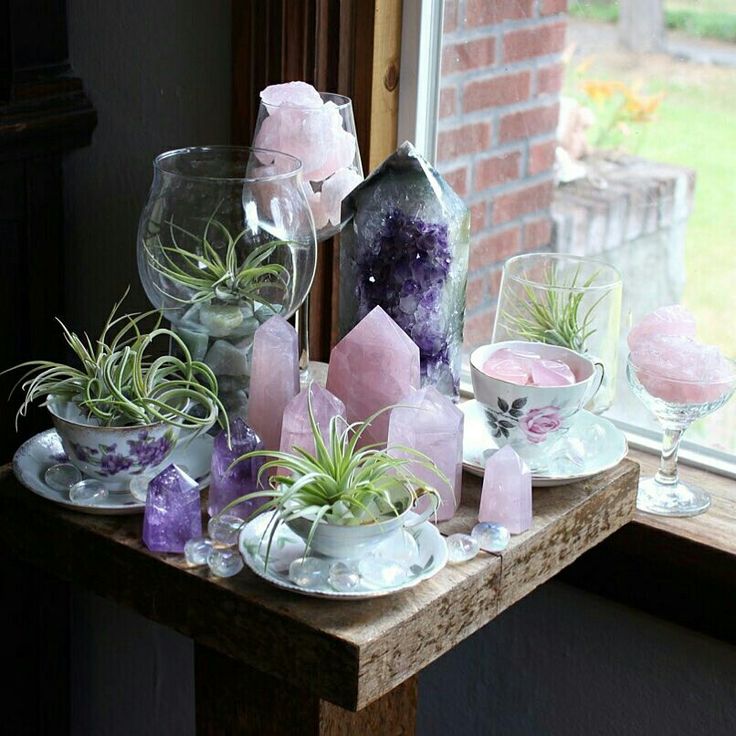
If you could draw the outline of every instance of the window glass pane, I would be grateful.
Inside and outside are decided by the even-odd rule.
[[[736,7],[731,0],[646,0],[566,2],[562,0],[447,0],[444,21],[437,166],[470,206],[473,224],[465,338],[466,349],[490,340],[504,260],[519,253],[546,250],[595,257],[617,266],[625,282],[619,365],[626,359],[625,335],[631,323],[658,306],[681,302],[696,315],[700,340],[720,346],[728,356],[736,357],[736,335],[731,318],[736,302],[736,251],[728,242],[736,227],[736,44]],[[736,453],[736,401],[692,427],[686,439]],[[654,429],[655,422],[626,386],[624,371],[619,366],[617,400],[608,415]],[[561,105],[566,148],[574,154],[555,172],[555,158]],[[555,177],[576,178],[561,185]]]

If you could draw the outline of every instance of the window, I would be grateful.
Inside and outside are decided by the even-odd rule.
[[[644,437],[656,438],[657,425],[628,389],[622,367],[626,357],[625,333],[644,313],[664,304],[681,302],[697,316],[700,339],[718,345],[727,355],[736,356],[736,333],[729,318],[736,303],[736,253],[728,241],[736,227],[736,149],[732,139],[736,124],[736,49],[717,39],[702,42],[692,34],[713,30],[712,13],[729,13],[736,28],[736,14],[727,0],[713,0],[706,5],[689,0],[650,0],[642,4],[633,25],[626,20],[630,1],[570,0],[569,14],[565,0],[446,0],[439,33],[436,3],[405,1],[404,54],[433,59],[437,67],[417,63],[427,73],[402,97],[400,118],[404,133],[408,109],[425,152],[465,201],[472,213],[473,233],[467,300],[465,349],[490,340],[503,264],[510,255],[541,250],[569,252],[607,260],[622,272],[625,290],[616,402],[607,415]],[[592,155],[586,159],[586,177],[570,184],[555,183],[555,157],[559,111],[571,99],[593,110],[598,119],[587,135]],[[736,400],[692,427],[686,436],[688,445],[700,451],[708,464],[717,462],[734,473],[736,446]],[[679,31],[653,32],[664,24],[689,28],[688,35]],[[615,107],[623,101],[629,116],[616,120]],[[424,22],[408,24],[406,13],[415,12]],[[420,90],[437,82],[438,94]],[[714,56],[732,66],[711,64]],[[402,57],[402,86],[407,77]]]

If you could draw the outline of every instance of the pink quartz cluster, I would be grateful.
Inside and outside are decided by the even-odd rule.
[[[733,367],[717,347],[700,343],[696,338],[696,324],[694,316],[681,306],[675,305],[660,308],[644,317],[630,332],[627,339],[631,355],[631,362],[639,381],[649,394],[667,401],[680,404],[705,403],[717,400],[721,395],[730,389],[735,379]]]
[[[519,385],[533,385],[543,387],[549,387],[571,385],[577,382],[575,376],[568,364],[561,361],[546,359],[535,353],[509,348],[501,348],[492,354],[483,365],[482,369],[488,376]]]
[[[254,146],[289,153],[303,162],[304,189],[318,230],[330,224],[339,226],[342,200],[363,178],[351,168],[354,161],[357,143],[354,135],[343,127],[343,118],[337,105],[330,101],[324,102],[315,88],[303,81],[267,86],[259,95],[268,114],[262,121],[254,140]]]

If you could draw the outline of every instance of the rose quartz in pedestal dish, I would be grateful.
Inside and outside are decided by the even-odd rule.
[[[327,388],[345,403],[348,422],[363,421],[379,410],[397,403],[414,388],[418,390],[420,382],[419,348],[381,307],[375,307],[332,349],[328,371]],[[385,443],[387,439],[389,418],[388,411],[375,418],[362,437],[361,445],[372,443]]]
[[[389,450],[397,456],[406,457],[406,453],[394,448],[399,444],[426,454],[448,478],[450,485],[429,468],[424,467],[420,462],[410,462],[408,469],[440,493],[441,500],[436,519],[440,521],[452,518],[460,502],[461,492],[462,460],[464,415],[453,402],[432,386],[428,386],[403,398],[390,414],[388,437]]]
[[[631,361],[639,381],[649,394],[666,401],[682,404],[711,402],[716,400],[729,389],[734,380],[733,367],[717,347],[698,342],[695,338],[695,318],[681,306],[662,307],[644,318],[629,334],[628,341],[631,352]]]
[[[298,343],[296,330],[281,316],[273,316],[256,330],[254,337],[248,411],[248,423],[260,437],[266,450],[277,450],[280,444],[283,412],[287,404],[299,391]]]
[[[280,446],[282,452],[292,453],[294,447],[300,447],[312,455],[315,451],[315,444],[308,412],[308,399],[310,392],[312,410],[316,423],[325,442],[329,443],[329,427],[330,421],[334,416],[346,417],[346,411],[344,403],[330,392],[316,383],[312,383],[291,400],[284,409]],[[337,428],[340,430],[344,429],[344,425]]]
[[[696,334],[696,324],[694,316],[681,305],[672,305],[659,308],[646,316],[635,326],[630,330],[627,340],[630,350],[652,338],[665,335],[689,337],[694,339]]]
[[[576,378],[569,366],[560,361],[544,359],[535,353],[518,351],[507,348],[502,348],[492,354],[483,365],[483,372],[492,377],[519,385],[533,385],[546,387],[572,385],[576,382]]]
[[[530,470],[511,446],[507,444],[488,458],[485,468],[478,521],[496,523],[506,527],[513,534],[518,534],[530,529],[532,522],[532,480]]]

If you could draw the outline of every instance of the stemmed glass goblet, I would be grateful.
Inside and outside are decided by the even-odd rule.
[[[268,88],[262,94],[253,140],[254,146],[282,151],[301,159],[303,164],[303,186],[314,220],[317,243],[323,242],[341,231],[346,223],[341,214],[342,199],[363,179],[363,170],[357,140],[352,104],[348,97],[331,93],[320,93],[302,82]],[[309,381],[309,310],[310,294],[296,313],[296,321],[299,338],[299,361],[302,381]]]
[[[651,366],[637,365],[632,355],[628,356],[626,369],[628,382],[634,393],[654,415],[662,427],[663,436],[660,466],[655,476],[640,480],[637,498],[637,509],[655,515],[684,517],[697,515],[704,512],[709,508],[711,501],[709,494],[699,487],[684,483],[679,479],[677,464],[679,447],[682,436],[691,423],[717,410],[727,402],[736,389],[736,375],[732,362],[726,361],[731,373],[716,374],[709,380],[679,380],[662,375]]]

